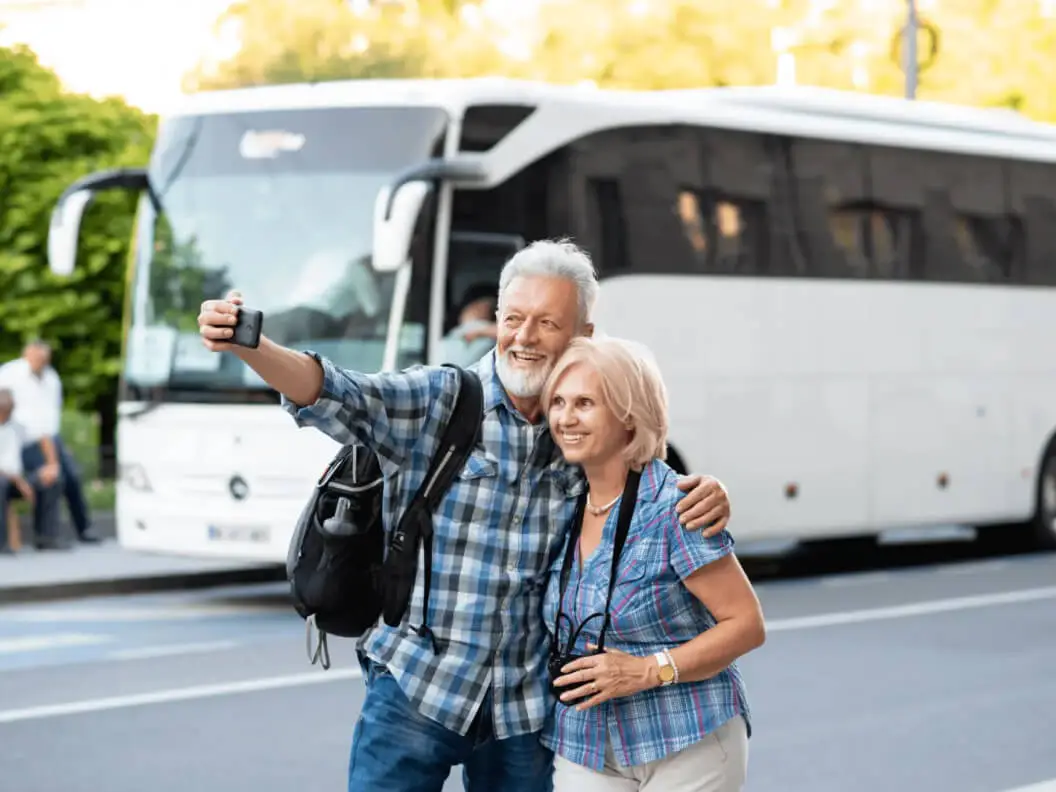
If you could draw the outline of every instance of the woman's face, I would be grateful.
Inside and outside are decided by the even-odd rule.
[[[551,433],[567,461],[574,464],[589,465],[604,462],[621,453],[630,439],[630,431],[609,408],[602,394],[600,378],[595,370],[588,365],[577,363],[568,368],[557,382],[547,408]]]

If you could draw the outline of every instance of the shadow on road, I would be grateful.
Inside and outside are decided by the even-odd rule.
[[[861,538],[805,543],[783,553],[771,555],[744,555],[741,560],[746,572],[753,582],[918,567],[1033,554],[1035,550],[1021,545],[976,539],[970,535],[965,538],[938,540],[916,540],[886,543],[873,538]]]
[[[862,538],[809,542],[772,552],[747,549],[739,555],[742,565],[753,582],[789,580],[839,574],[848,574],[956,563],[1032,554],[1029,548],[1015,546],[1009,543],[977,540],[970,531],[956,539],[932,540],[925,535],[897,541]],[[233,587],[222,593],[217,600],[233,605],[292,607],[282,570],[277,567],[275,580],[280,582]]]

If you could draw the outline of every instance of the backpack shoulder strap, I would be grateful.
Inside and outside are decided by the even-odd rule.
[[[481,382],[474,372],[452,365],[460,379],[459,389],[452,412],[442,433],[424,481],[416,496],[424,499],[429,512],[434,512],[456,476],[465,463],[480,437],[483,413],[483,392]]]
[[[408,562],[413,564],[417,557],[419,545],[424,549],[424,563],[423,620],[420,627],[411,627],[417,634],[430,639],[434,652],[438,652],[436,639],[428,625],[428,618],[432,571],[432,554],[433,514],[471,453],[481,435],[483,414],[483,390],[481,382],[474,372],[455,366],[449,366],[458,372],[460,383],[453,410],[444,428],[425,477],[390,540],[390,557],[394,549]],[[387,623],[394,626],[408,604],[413,582],[413,571],[407,570],[410,574],[395,602],[389,604],[392,608],[386,618]]]

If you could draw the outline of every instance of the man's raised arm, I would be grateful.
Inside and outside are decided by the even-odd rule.
[[[257,349],[249,349],[229,343],[242,299],[238,292],[231,292],[225,300],[213,300],[204,302],[198,318],[201,336],[206,347],[215,352],[230,351],[241,359],[269,385],[283,395],[285,408],[299,424],[313,426],[340,443],[358,442],[373,449],[388,469],[399,467],[423,436],[432,436],[451,412],[457,392],[457,374],[452,370],[438,367],[417,369],[402,373],[364,374],[341,369],[326,360],[281,346],[262,335]]]
[[[295,405],[306,406],[317,402],[323,386],[324,376],[322,365],[310,355],[280,346],[262,335],[259,346],[255,349],[250,349],[233,344],[226,340],[232,337],[242,299],[239,292],[231,291],[224,300],[210,300],[203,303],[198,319],[200,333],[207,348],[216,352],[230,351],[244,361],[270,386],[283,395]]]

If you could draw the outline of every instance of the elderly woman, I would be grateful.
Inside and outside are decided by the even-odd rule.
[[[580,338],[572,342],[550,375],[543,393],[552,435],[568,461],[580,465],[588,482],[568,543],[553,567],[543,611],[551,630],[550,669],[555,708],[541,739],[555,752],[555,791],[644,790],[719,792],[741,789],[746,777],[750,719],[744,684],[734,660],[764,643],[765,629],[759,602],[734,553],[732,537],[724,530],[710,539],[681,528],[675,508],[679,495],[676,473],[662,461],[666,454],[667,406],[663,381],[648,359],[623,341]]]

